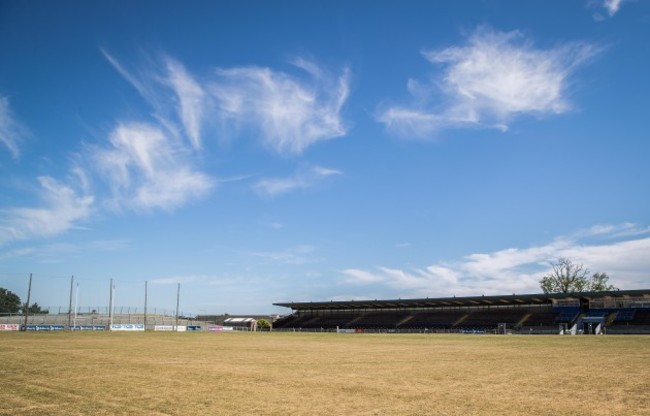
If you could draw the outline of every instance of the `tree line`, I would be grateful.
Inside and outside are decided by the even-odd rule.
[[[23,304],[19,296],[11,291],[4,288],[0,288],[0,314],[18,314],[27,312],[30,314],[46,314],[50,312],[43,309],[36,303],[29,305]]]

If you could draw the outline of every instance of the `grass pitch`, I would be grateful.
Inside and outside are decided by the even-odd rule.
[[[0,333],[0,415],[387,415],[650,415],[650,336],[485,336],[463,335],[383,335],[258,333]]]

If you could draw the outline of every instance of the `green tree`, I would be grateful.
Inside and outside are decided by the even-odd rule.
[[[0,313],[18,313],[21,308],[21,302],[19,296],[12,292],[4,288],[0,288]]]
[[[257,326],[260,328],[269,328],[271,327],[271,323],[268,320],[264,319],[260,319],[258,320],[257,321]]]
[[[616,287],[608,284],[609,276],[605,273],[594,273],[591,279],[590,284],[590,291],[601,291],[620,290]]]
[[[34,303],[28,307],[28,312],[30,315],[39,314],[49,314],[49,310],[43,309],[37,304],[39,303]],[[22,310],[24,313],[24,304]]]
[[[559,258],[557,262],[551,264],[552,270],[543,277],[540,281],[540,286],[544,293],[562,293],[619,290],[612,285],[608,285],[609,276],[605,273],[596,273],[589,277],[589,270],[582,265],[574,264],[569,258]]]

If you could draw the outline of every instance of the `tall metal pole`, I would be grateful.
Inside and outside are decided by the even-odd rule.
[[[149,282],[145,281],[145,288],[144,307],[144,325],[146,331],[147,321],[147,291],[148,283]]]
[[[175,330],[178,332],[179,311],[179,307],[180,291],[180,283],[178,283],[177,292],[176,312],[176,326]]]
[[[68,321],[68,329],[71,329],[71,325],[72,307],[73,285],[74,283],[74,276],[71,277],[70,292],[69,302]]]
[[[76,290],[75,300],[74,317],[74,325],[72,326],[76,327],[76,323],[78,306],[78,297],[79,287],[79,283],[77,283]]]
[[[109,330],[111,325],[112,327],[113,321],[113,293],[114,289],[113,284],[113,280],[111,277],[110,282],[110,286],[109,305]]]
[[[32,275],[30,272],[30,276],[28,289],[28,293],[26,306],[24,310],[24,314],[25,320],[24,325],[27,326],[28,321],[29,309],[31,293],[32,279]]]

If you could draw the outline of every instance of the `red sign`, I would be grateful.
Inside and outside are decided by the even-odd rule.
[[[0,331],[19,331],[20,327],[20,325],[18,324],[0,324]]]

